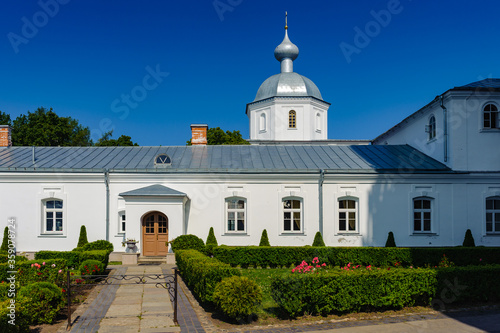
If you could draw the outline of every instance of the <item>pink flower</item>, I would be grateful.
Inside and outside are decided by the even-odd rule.
[[[326,263],[323,263],[321,266],[325,267],[326,265]]]
[[[479,260],[481,263],[482,259],[482,258],[480,258]]]
[[[45,262],[43,262],[43,265],[45,265]]]
[[[33,265],[35,264],[31,264],[31,267],[35,266]]]
[[[57,265],[53,264],[52,263],[51,267],[55,267]]]
[[[58,273],[62,273],[62,270],[59,270]]]

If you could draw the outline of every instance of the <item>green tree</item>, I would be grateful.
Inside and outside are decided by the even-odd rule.
[[[6,226],[4,230],[3,240],[0,249],[0,251],[5,252],[9,251],[8,250],[8,227]]]
[[[86,244],[88,243],[87,234],[85,225],[82,225],[80,231],[79,240],[77,246],[78,248],[82,247]]]
[[[209,233],[205,244],[207,245],[211,245],[218,246],[218,243],[216,237],[214,233],[214,230],[212,226],[209,231]]]
[[[0,125],[11,125],[11,120],[10,115],[5,113],[1,111],[0,112]]]
[[[270,246],[270,243],[268,238],[267,231],[265,228],[262,233],[260,241],[259,246]]]
[[[76,120],[70,117],[61,117],[56,114],[51,107],[48,111],[45,107],[39,107],[35,112],[30,112],[26,115],[21,115],[13,121],[12,137],[13,145],[20,146],[88,146],[92,145],[89,128],[83,126]]]
[[[467,229],[464,239],[463,244],[464,247],[475,247],[475,242],[472,233],[470,229]]]
[[[385,247],[396,247],[396,245],[394,235],[392,231],[388,233],[388,237],[386,242]]]
[[[225,131],[218,127],[213,128],[208,128],[207,133],[207,145],[247,145],[250,143],[243,138],[239,130],[229,131]],[[187,145],[191,145],[191,139],[187,141]]]
[[[122,135],[117,139],[111,139],[112,134],[113,130],[110,131],[103,134],[103,135],[98,141],[95,145],[96,146],[138,146],[138,144],[132,141],[130,136]]]
[[[315,235],[315,237],[312,246],[317,247],[324,247],[325,245],[324,240],[323,240],[321,232],[318,231]]]

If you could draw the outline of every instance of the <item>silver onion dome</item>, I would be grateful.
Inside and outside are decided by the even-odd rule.
[[[313,97],[322,100],[321,94],[317,86],[309,79],[297,73],[293,72],[293,61],[298,57],[299,51],[298,47],[290,41],[287,31],[289,26],[285,25],[285,36],[281,44],[277,46],[274,52],[275,57],[281,64],[281,73],[272,76],[265,80],[260,87],[254,100],[254,102],[273,97],[280,96],[288,96],[292,97],[307,96]]]

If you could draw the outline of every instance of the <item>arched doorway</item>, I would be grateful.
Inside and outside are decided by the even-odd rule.
[[[167,216],[162,213],[158,212],[151,212],[144,216],[142,220],[143,256],[155,256],[166,255],[168,250],[166,243],[168,240],[168,220]]]

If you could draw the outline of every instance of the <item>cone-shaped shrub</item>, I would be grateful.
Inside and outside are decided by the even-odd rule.
[[[211,245],[218,246],[218,244],[217,240],[215,236],[213,227],[211,227],[209,231],[209,233],[206,241],[206,245]]]
[[[470,229],[467,229],[463,243],[463,246],[466,247],[475,247],[475,242],[472,234]]]
[[[388,233],[388,237],[386,242],[385,247],[396,247],[396,245],[394,235],[392,231]]]
[[[2,243],[0,249],[1,252],[7,252],[8,250],[8,227],[6,226],[4,230],[4,234]]]
[[[82,225],[80,231],[79,240],[77,246],[78,248],[82,247],[86,244],[88,243],[86,228],[84,225]]]
[[[318,231],[315,236],[312,246],[315,247],[324,247],[325,245],[324,241],[323,240],[321,232]]]
[[[262,233],[260,241],[259,246],[270,246],[270,244],[267,233],[266,229],[264,229]]]

